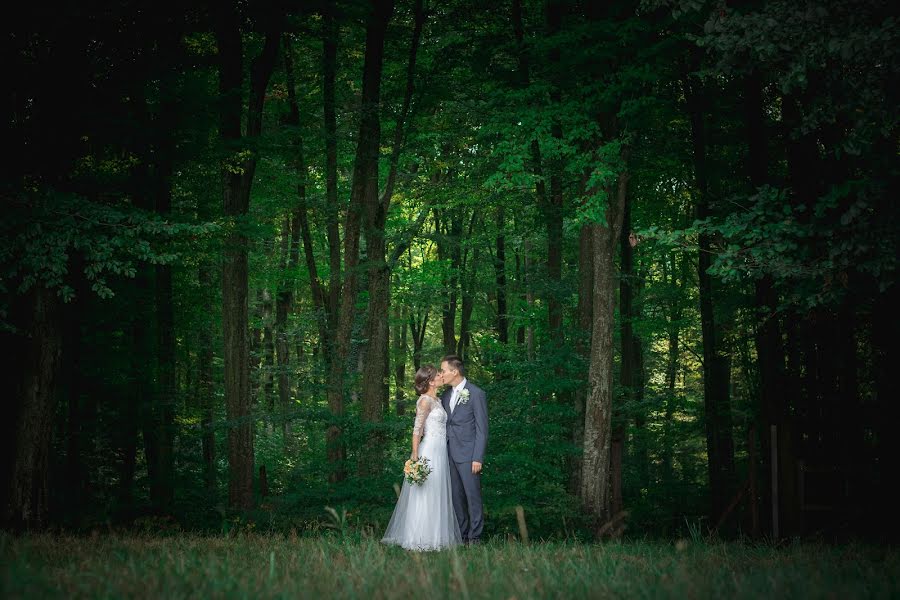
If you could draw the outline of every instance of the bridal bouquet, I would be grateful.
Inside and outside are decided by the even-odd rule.
[[[431,471],[427,457],[421,457],[415,461],[411,459],[407,460],[404,466],[404,475],[406,480],[410,483],[420,485],[424,482]]]

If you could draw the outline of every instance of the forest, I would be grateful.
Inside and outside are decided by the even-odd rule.
[[[365,0],[162,2],[104,0],[90,3],[22,5],[3,36],[6,71],[0,250],[0,333],[9,411],[2,421],[2,529],[11,533],[137,531],[191,535],[262,531],[309,537],[352,531],[378,539],[397,499],[416,409],[415,372],[454,353],[486,394],[491,429],[483,469],[484,539],[600,542],[690,538],[895,542],[898,531],[890,480],[898,472],[897,395],[889,390],[898,358],[898,89],[900,38],[897,6],[886,0]]]

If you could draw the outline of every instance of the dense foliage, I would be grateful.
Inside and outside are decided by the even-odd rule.
[[[83,528],[104,523],[219,531],[243,522],[316,533],[328,517],[324,507],[344,508],[375,529],[387,524],[407,454],[415,401],[411,377],[419,366],[456,352],[487,393],[491,427],[483,481],[487,536],[516,533],[516,506],[523,506],[533,537],[639,534],[672,535],[692,529],[759,535],[890,535],[889,487],[899,453],[892,435],[897,241],[897,13],[889,1],[659,0],[607,2],[509,0],[503,3],[348,0],[285,8],[276,2],[192,3],[180,11],[141,1],[100,2],[73,12],[28,8],[7,32],[10,77],[0,245],[0,318],[11,402],[4,429],[5,526]]]

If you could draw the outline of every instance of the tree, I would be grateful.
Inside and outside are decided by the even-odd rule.
[[[275,65],[281,33],[281,17],[274,14],[265,21],[265,46],[251,64],[250,91],[247,113],[247,130],[244,136],[241,132],[243,69],[243,55],[240,22],[235,5],[227,4],[219,7],[216,17],[216,36],[219,54],[220,134],[223,144],[232,154],[223,161],[222,172],[224,214],[235,220],[226,242],[222,280],[225,377],[225,398],[228,418],[229,504],[235,508],[249,509],[253,503],[253,424],[250,414],[249,372],[247,239],[240,227],[240,219],[248,212],[252,182],[258,157],[252,145],[261,132],[264,97],[268,82]]]

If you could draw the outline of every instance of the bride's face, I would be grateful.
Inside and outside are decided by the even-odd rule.
[[[443,381],[443,377],[442,373],[438,372],[436,376],[432,379],[430,383],[436,388],[441,386],[444,382]]]

